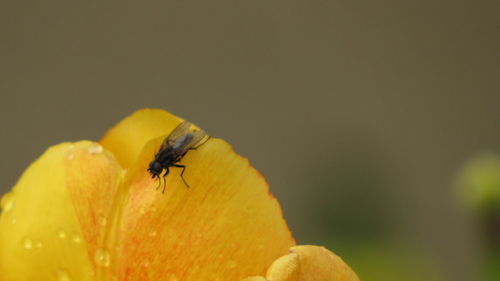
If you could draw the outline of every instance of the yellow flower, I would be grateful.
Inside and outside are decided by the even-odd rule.
[[[182,120],[162,110],[145,109],[137,112],[122,121],[109,131],[99,143],[87,141],[60,144],[50,148],[26,170],[11,192],[3,196],[0,223],[0,281],[49,280],[67,281],[84,280],[130,281],[135,280],[173,281],[306,280],[358,280],[355,274],[341,259],[322,247],[310,246],[297,246],[282,216],[279,204],[269,192],[267,182],[245,159],[235,153],[227,143],[220,139],[212,138],[194,152],[190,152],[181,160],[187,167],[184,176],[191,186],[187,189],[179,175],[181,169],[174,169],[167,178],[165,195],[155,189],[158,184],[148,174],[147,167],[162,141]]]

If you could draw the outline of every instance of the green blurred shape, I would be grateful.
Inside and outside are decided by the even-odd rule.
[[[484,263],[483,268],[483,275],[481,280],[488,281],[496,281],[500,280],[500,253],[491,253],[487,258]]]
[[[439,267],[437,261],[433,258],[431,253],[423,251],[414,245],[408,243],[404,243],[393,241],[388,242],[376,241],[370,241],[358,242],[351,244],[343,242],[339,246],[339,241],[333,242],[327,246],[331,249],[340,249],[337,253],[348,263],[359,276],[361,280],[406,281],[445,281],[444,273]]]
[[[497,209],[500,205],[500,159],[498,156],[491,154],[482,154],[469,161],[463,168],[458,177],[458,185],[460,193],[461,201],[464,205],[472,209],[473,211],[488,212],[493,209]]]

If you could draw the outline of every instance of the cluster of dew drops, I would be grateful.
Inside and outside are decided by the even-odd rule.
[[[2,196],[0,203],[1,211],[1,219],[9,221],[13,225],[17,225],[17,219],[9,215],[10,214],[15,204],[15,195],[13,192],[9,192]],[[60,228],[56,230],[55,236],[59,242],[67,242],[75,244],[79,244],[83,243],[82,237],[75,231],[71,232]],[[104,249],[97,249],[94,256],[94,261],[97,266],[106,267],[110,267],[111,260],[109,252]],[[27,251],[41,251],[44,246],[43,242],[26,236],[21,241],[21,246]],[[61,267],[57,267],[54,271],[55,280],[60,281],[70,281],[72,280],[68,271]],[[87,152],[92,155],[102,154],[103,150],[103,147],[99,145],[93,144],[87,148]],[[66,157],[67,160],[71,161],[75,159],[75,154],[71,152],[74,147],[72,144],[70,150]],[[98,222],[100,226],[104,227],[107,223],[107,219],[102,215]],[[169,274],[168,279],[170,281],[179,281],[178,277],[173,274]],[[148,237],[156,237],[158,232],[152,231],[148,233]],[[229,268],[236,268],[236,263],[232,260],[228,265]],[[149,267],[150,263],[147,261],[142,265],[145,267]],[[145,214],[146,212],[144,208],[140,208],[140,213]],[[94,276],[95,272],[91,271],[91,275]]]
[[[18,223],[16,218],[12,216],[12,210],[14,209],[16,200],[14,192],[11,191],[3,195],[0,200],[1,214],[1,219],[8,223],[12,224],[14,226]],[[55,235],[59,241],[63,242],[64,241],[75,244],[82,244],[82,238],[77,231],[69,232],[61,228],[56,231]],[[33,239],[30,237],[26,236],[21,239],[21,247],[27,251],[41,251],[44,247],[44,243],[39,240]],[[110,266],[110,255],[105,249],[98,249],[95,254],[94,259],[95,263],[99,266],[106,267]],[[60,281],[71,281],[70,276],[66,270],[58,266],[54,271],[55,280]],[[103,153],[103,148],[99,145],[92,145],[87,148],[87,152],[93,155]],[[99,222],[100,226],[105,226],[107,222],[104,216]],[[67,156],[67,160],[73,160],[75,157],[73,153],[69,153]],[[69,148],[73,149],[74,145]],[[95,275],[93,271],[91,275]]]

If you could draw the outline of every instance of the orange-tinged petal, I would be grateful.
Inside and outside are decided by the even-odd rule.
[[[119,167],[115,160],[92,155],[96,150],[86,150],[90,147],[95,148],[96,143],[84,142],[72,144],[60,144],[49,149],[26,170],[16,185],[3,201],[3,211],[0,221],[0,280],[12,281],[35,280],[91,280],[93,268],[89,254],[90,243],[95,240],[94,227],[82,222],[79,208],[84,209],[92,208],[91,204],[78,205],[85,200],[71,200],[79,196],[89,196],[98,201],[99,196],[94,193],[95,189],[106,190],[107,178],[116,178],[117,173],[109,170],[110,162]],[[71,191],[72,182],[77,182],[79,186],[86,186],[79,192]],[[85,157],[85,162],[79,159]]]
[[[180,163],[187,166],[184,176],[191,188],[186,187],[180,177],[180,169],[173,169],[167,178],[165,195],[159,190],[155,190],[158,185],[146,171],[148,164],[162,140],[158,138],[147,145],[136,163],[132,165],[124,185],[129,188],[125,202],[112,220],[116,222],[118,236],[109,238],[105,245],[112,255],[112,264],[107,273],[100,273],[104,276],[118,276],[118,280],[181,280],[185,281],[226,280],[239,280],[246,276],[261,275],[275,259],[284,254],[294,241],[282,215],[278,202],[269,193],[267,184],[261,175],[249,164],[247,160],[236,154],[228,144],[221,140],[213,138],[194,151],[189,151]]]
[[[100,142],[106,149],[112,152],[124,168],[129,168],[136,159],[146,143],[150,140],[166,134],[174,129],[174,128],[183,120],[163,110],[157,109],[143,109],[137,111],[128,117],[124,119],[106,133],[106,134]]]
[[[253,277],[248,277],[241,280],[242,281],[267,281],[264,277],[260,276],[251,276]]]
[[[96,266],[96,255],[101,247],[105,234],[110,231],[110,223],[108,223],[108,218],[113,210],[114,199],[117,190],[122,181],[123,171],[118,162],[110,152],[103,149],[100,144],[88,142],[81,142],[76,144],[74,148],[67,157],[65,162],[66,186],[68,191],[81,227],[83,238],[86,242],[89,259],[94,266]]]
[[[295,246],[290,249],[290,253],[276,260],[267,271],[266,279],[269,281],[307,281],[311,280],[334,281],[359,281],[359,279],[352,269],[339,257],[323,247],[313,246]]]

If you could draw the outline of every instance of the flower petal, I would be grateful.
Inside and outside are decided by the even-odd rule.
[[[129,186],[126,202],[113,220],[119,222],[118,232],[119,236],[107,241],[107,248],[112,249],[113,263],[108,276],[117,275],[119,280],[181,280],[185,281],[224,280],[239,280],[244,277],[254,275],[262,275],[274,259],[284,254],[294,241],[282,215],[278,202],[269,194],[268,185],[260,174],[250,165],[247,160],[236,154],[226,142],[213,138],[194,151],[189,151],[180,162],[187,167],[184,176],[191,188],[186,187],[180,176],[180,169],[173,169],[166,179],[166,193],[162,194],[162,186],[156,190],[159,183],[152,180],[146,169],[163,138],[158,138],[149,143],[129,172],[124,186]]]
[[[84,198],[92,197],[92,201],[100,196],[94,196],[96,188],[106,190],[107,178],[116,178],[120,169],[118,163],[99,157],[91,157],[88,152],[81,156],[83,147],[95,147],[96,143],[82,142],[74,144],[65,143],[55,146],[49,149],[25,171],[11,193],[5,196],[3,202],[3,211],[0,221],[0,265],[1,279],[10,281],[35,280],[88,280],[92,278],[93,267],[89,257],[88,248],[94,239],[93,230],[81,223],[83,209],[90,208],[89,204],[74,205],[85,202]],[[73,182],[86,187],[78,192],[69,188]],[[109,172],[109,162],[113,162],[118,169]],[[79,160],[80,156],[88,158],[84,161]],[[71,168],[78,167],[77,171]],[[74,201],[75,197],[79,200]]]
[[[300,281],[313,280],[336,281],[358,281],[359,279],[352,269],[339,257],[323,247],[313,246],[295,246],[290,249],[290,253],[276,260],[267,271],[266,279],[270,281]]]
[[[66,185],[82,230],[83,240],[86,241],[88,254],[90,260],[94,267],[99,266],[99,261],[96,256],[102,248],[101,246],[105,235],[112,232],[112,224],[108,222],[110,215],[114,210],[115,199],[118,188],[122,181],[123,171],[118,162],[110,152],[103,149],[100,144],[89,142],[80,142],[75,144],[74,149],[68,154],[69,158],[65,163]]]
[[[253,277],[248,277],[241,280],[242,281],[267,281],[264,277],[260,276],[251,276]]]
[[[269,280],[298,281],[300,272],[300,256],[296,253],[292,253],[285,255],[276,260],[268,270],[266,276]]]
[[[143,109],[137,111],[128,117],[124,119],[107,132],[100,142],[106,149],[112,152],[124,168],[129,168],[136,159],[146,143],[152,139],[166,134],[174,129],[174,128],[183,120],[163,110],[157,109]]]

